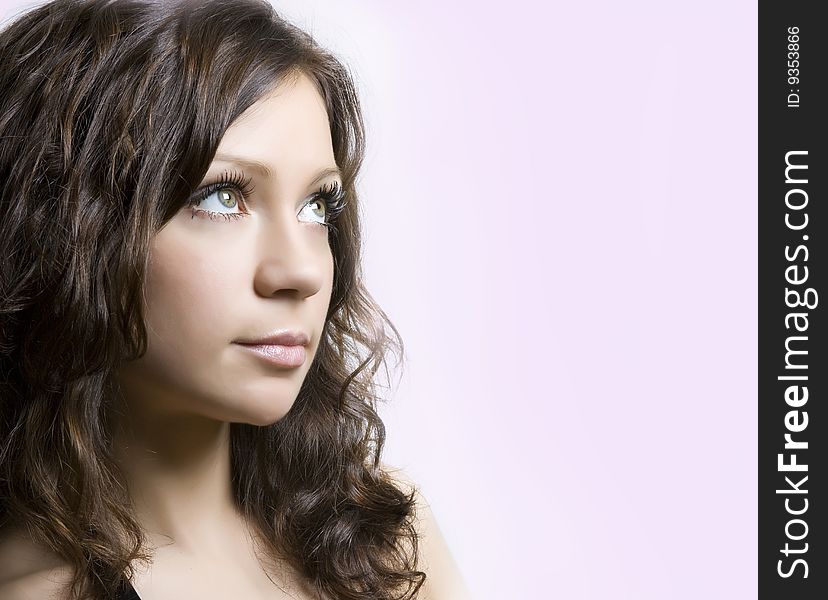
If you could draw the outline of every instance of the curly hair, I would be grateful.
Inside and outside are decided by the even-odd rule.
[[[269,553],[289,561],[325,598],[379,600],[416,597],[427,575],[417,569],[416,489],[402,490],[380,462],[386,432],[376,409],[380,396],[376,374],[394,352],[402,363],[404,345],[397,330],[364,287],[361,269],[361,228],[355,183],[364,155],[364,124],[352,76],[336,57],[282,17],[264,0],[179,1],[137,0],[54,0],[15,17],[0,33],[0,255],[0,447],[0,523],[24,523],[37,542],[62,557],[72,567],[71,598],[106,599],[122,591],[135,574],[133,562],[152,560],[113,448],[113,427],[122,408],[116,374],[121,363],[142,356],[148,347],[141,302],[152,236],[182,208],[208,169],[224,132],[237,117],[277,84],[303,73],[313,81],[327,108],[335,160],[340,167],[348,203],[328,235],[334,261],[333,293],[317,353],[289,414],[270,426],[230,423],[233,500],[266,542]]]

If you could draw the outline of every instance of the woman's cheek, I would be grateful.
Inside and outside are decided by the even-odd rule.
[[[176,363],[183,367],[194,361],[204,359],[230,342],[237,333],[233,328],[233,319],[240,319],[238,298],[240,271],[231,267],[231,258],[218,252],[218,248],[212,247],[214,259],[201,252],[192,253],[183,249],[160,245],[156,247],[146,286],[146,317],[149,327],[150,351],[166,363]]]

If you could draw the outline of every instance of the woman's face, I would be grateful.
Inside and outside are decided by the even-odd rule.
[[[195,208],[220,214],[194,213],[186,206],[154,236],[145,291],[145,310],[148,338],[147,353],[138,360],[123,365],[120,382],[130,405],[161,412],[197,414],[224,421],[266,425],[281,419],[291,408],[317,350],[332,292],[333,259],[328,240],[324,201],[315,194],[321,187],[342,181],[338,172],[316,175],[336,167],[325,104],[309,79],[301,75],[295,83],[287,82],[249,108],[227,129],[201,187],[218,181],[224,173],[249,178],[253,191],[243,197],[241,188],[230,186],[209,194]],[[304,363],[295,367],[274,365],[235,340],[256,340],[282,328],[307,333]],[[239,162],[259,162],[271,171]]]

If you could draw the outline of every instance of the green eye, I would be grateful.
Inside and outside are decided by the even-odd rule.
[[[245,178],[238,172],[231,173],[225,173],[219,181],[205,186],[198,191],[188,204],[193,216],[206,216],[212,219],[223,218],[227,220],[240,218],[246,216],[247,212],[228,213],[218,210],[196,208],[214,195],[219,199],[216,208],[232,208],[244,206],[244,198],[250,197],[254,190],[250,178]]]

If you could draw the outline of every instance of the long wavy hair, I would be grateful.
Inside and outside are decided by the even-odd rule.
[[[294,405],[285,417],[269,426],[230,424],[233,499],[266,542],[268,552],[290,562],[324,598],[379,600],[416,597],[426,575],[417,569],[414,488],[404,491],[379,462],[386,433],[376,409],[380,394],[376,375],[393,351],[402,364],[404,346],[397,330],[364,287],[361,269],[361,233],[355,182],[364,156],[364,124],[352,77],[340,61],[305,32],[285,20],[265,0],[175,1],[119,0],[54,0],[15,17],[0,33],[0,305],[0,524],[23,523],[38,542],[72,566],[71,597],[105,600],[121,592],[134,574],[134,562],[152,560],[112,447],[113,427],[122,409],[116,375],[120,363],[142,356],[147,344],[141,302],[151,237],[184,206],[206,173],[223,134],[234,119],[275,86],[301,73],[311,78],[326,104],[336,161],[342,172],[347,205],[328,234],[334,260],[333,291],[322,340]]]

